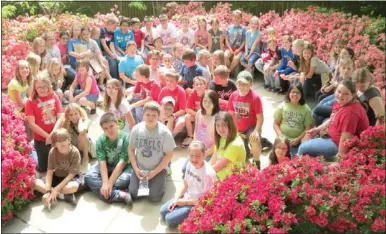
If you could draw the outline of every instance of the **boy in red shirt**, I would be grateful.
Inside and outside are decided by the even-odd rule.
[[[184,126],[185,121],[184,118],[186,103],[186,95],[184,89],[180,86],[177,85],[178,80],[179,78],[179,74],[173,70],[169,70],[165,72],[166,87],[162,88],[160,94],[159,94],[157,102],[161,104],[162,99],[167,96],[170,96],[174,98],[176,104],[174,110],[173,117],[175,121],[175,122],[177,126],[180,121],[180,125]],[[178,132],[182,130],[175,127],[173,132],[173,136],[176,136]]]
[[[156,101],[160,92],[160,84],[156,81],[150,78],[150,70],[148,65],[143,64],[138,66],[133,74],[133,76],[137,81],[133,91],[133,98],[139,98],[138,101],[130,105],[130,110],[135,109],[135,117],[136,123],[142,122],[143,111],[143,107],[147,102],[152,101]]]
[[[140,30],[140,20],[137,18],[133,18],[131,19],[132,31],[134,35],[134,39],[138,47],[137,47],[139,51],[138,52],[139,55],[143,57],[144,47],[144,41],[145,37],[144,33]]]

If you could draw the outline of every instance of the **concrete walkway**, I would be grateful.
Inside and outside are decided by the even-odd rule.
[[[38,198],[29,205],[13,219],[6,223],[2,224],[2,233],[30,233],[47,232],[52,233],[77,232],[98,233],[105,232],[112,233],[125,232],[146,233],[150,232],[161,233],[178,232],[178,229],[170,229],[166,227],[165,223],[160,220],[159,211],[161,205],[176,195],[183,185],[181,169],[187,155],[187,151],[178,147],[175,151],[172,161],[172,176],[167,178],[166,191],[162,202],[156,203],[151,203],[146,200],[135,201],[131,209],[123,204],[106,204],[99,200],[96,195],[89,192],[84,192],[78,195],[78,204],[76,208],[60,200],[52,209],[50,212],[44,209],[40,198]],[[275,135],[273,128],[273,117],[275,108],[284,100],[284,95],[280,95],[269,92],[263,89],[262,75],[256,78],[253,88],[259,94],[262,99],[264,112],[263,136],[273,142]],[[102,130],[99,125],[99,119],[103,112],[98,108],[97,114],[91,117],[93,123],[90,128],[90,136],[95,138],[101,134]],[[266,152],[262,159],[263,164],[267,163]],[[178,139],[177,142],[179,145],[182,139]]]

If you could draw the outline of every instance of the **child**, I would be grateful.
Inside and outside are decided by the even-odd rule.
[[[269,159],[268,166],[271,165],[276,165],[290,159],[290,144],[288,139],[287,138],[278,136],[275,140],[273,146],[273,147],[269,155]],[[262,168],[260,160],[254,160],[253,163],[259,170]]]
[[[43,59],[43,65],[45,69],[52,58],[58,58],[60,61],[61,57],[61,54],[59,49],[56,45],[56,40],[54,34],[51,32],[47,32],[43,34],[43,38],[45,41],[46,50],[46,54]]]
[[[153,42],[154,47],[153,50],[157,50],[161,52],[161,55],[165,54],[164,53],[162,49],[162,38],[160,37],[155,37],[154,41]],[[150,54],[148,53],[145,60],[145,64],[150,65]]]
[[[245,43],[245,36],[246,30],[244,26],[241,26],[242,17],[242,13],[240,10],[237,10],[233,11],[232,16],[233,25],[229,26],[226,31],[226,36],[225,41],[226,45],[226,49],[225,54],[227,67],[228,65],[231,73],[237,66],[238,66],[243,49],[244,51]]]
[[[226,112],[218,112],[215,117],[215,150],[210,161],[210,163],[213,167],[217,174],[217,177],[222,181],[228,176],[232,174],[232,168],[235,166],[244,166],[246,161],[246,154],[244,144],[242,139],[237,133],[237,128],[232,117],[230,113]]]
[[[65,92],[65,96],[70,102],[74,102],[79,104],[90,108],[90,114],[96,114],[96,102],[98,98],[100,92],[95,78],[89,70],[90,68],[89,62],[86,58],[77,62],[77,74],[73,83],[71,84],[70,89]]]
[[[334,72],[337,67],[337,62],[339,58],[340,53],[343,48],[346,47],[347,43],[343,40],[342,39],[338,39],[334,42],[333,47],[333,48],[330,53],[330,63],[329,65],[331,72],[335,73]]]
[[[208,82],[207,81],[204,77],[200,76],[196,76],[194,79],[194,83],[193,85],[194,87],[193,91],[189,97],[187,101],[187,105],[185,110],[187,114],[185,116],[185,124],[187,131],[188,135],[182,143],[182,147],[186,147],[190,144],[193,139],[194,135],[193,134],[193,124],[197,112],[200,108],[200,101],[207,87]]]
[[[251,73],[247,71],[243,71],[238,74],[237,79],[238,90],[233,92],[229,99],[227,109],[228,113],[230,113],[234,119],[239,133],[244,135],[243,139],[247,156],[248,157],[252,154],[254,159],[258,159],[260,156],[262,147],[260,142],[263,142],[261,135],[264,119],[262,103],[260,97],[251,89],[253,82],[253,77]],[[249,143],[251,146],[251,151],[249,148]]]
[[[211,75],[209,71],[209,66],[211,62],[211,57],[209,51],[205,49],[201,49],[197,54],[197,64],[202,68],[203,72],[203,78],[204,76],[207,81],[207,83],[208,85],[211,80]]]
[[[98,195],[101,200],[107,203],[118,202],[123,202],[127,205],[132,205],[132,200],[130,194],[124,191],[128,186],[130,182],[130,177],[132,172],[132,168],[128,159],[128,154],[129,136],[124,132],[119,130],[118,121],[116,117],[113,113],[106,113],[100,117],[100,125],[104,132],[97,140],[96,145],[97,158],[99,163],[92,166],[85,176],[85,182],[92,192]]]
[[[167,53],[171,53],[172,46],[176,41],[176,30],[175,26],[171,23],[168,23],[168,19],[167,15],[163,14],[159,15],[160,25],[158,25],[156,29],[157,31],[157,35],[162,38],[163,43],[162,48],[163,51]]]
[[[304,56],[302,55],[305,42],[304,40],[300,39],[296,39],[292,44],[293,51],[294,55],[294,60],[288,61],[288,66],[296,70],[288,75],[281,75],[281,79],[289,81],[290,85],[295,85],[301,82],[300,81],[301,76],[299,70],[300,72],[301,58]]]
[[[58,43],[56,45],[58,48],[60,52],[61,58],[62,63],[64,64],[68,64],[68,46],[69,34],[67,31],[63,31],[59,33],[59,37],[60,39]]]
[[[240,61],[242,65],[246,68],[247,71],[252,72],[253,72],[253,66],[256,60],[260,58],[261,51],[260,47],[261,39],[261,34],[259,30],[258,31],[259,25],[259,19],[256,17],[252,17],[250,20],[250,29],[246,32],[245,45],[245,50],[242,56]]]
[[[157,102],[161,104],[162,99],[167,96],[171,96],[175,101],[176,105],[175,106],[173,116],[172,114],[174,121],[182,128],[180,129],[174,129],[173,133],[174,137],[178,132],[182,130],[183,127],[185,122],[184,119],[186,104],[186,94],[184,90],[181,86],[177,85],[177,82],[179,78],[179,75],[173,70],[168,70],[165,74],[166,83],[166,87],[162,88],[158,97]]]
[[[175,101],[171,96],[167,96],[162,99],[160,104],[161,104],[160,112],[159,121],[160,122],[166,126],[172,132],[173,132],[174,126],[174,119],[173,115],[175,106]]]
[[[144,34],[144,46],[145,44],[144,53],[144,58],[146,58],[148,52],[154,49],[155,48],[153,42],[154,39],[156,35],[155,36],[155,31],[153,28],[152,23],[153,25],[153,20],[151,17],[145,16],[144,19],[145,26],[141,28],[141,30]]]
[[[296,71],[295,70],[295,69],[288,65],[289,61],[293,61],[295,58],[295,56],[292,50],[291,45],[292,39],[290,36],[286,35],[282,37],[282,48],[280,49],[281,57],[281,62],[276,71],[274,74],[274,78],[277,79],[281,78],[280,79],[280,83],[281,89],[277,91],[279,94],[283,94],[288,91],[289,85],[289,81],[282,78],[282,76],[288,75]]]
[[[42,37],[36,37],[33,41],[32,45],[32,49],[30,53],[32,53],[39,56],[40,58],[40,62],[39,67],[40,65],[40,70],[44,70],[45,68],[45,64],[44,66],[43,60],[47,52],[46,50],[45,41]]]
[[[73,22],[71,27],[70,34],[70,38],[68,42],[68,52],[70,56],[69,57],[69,63],[74,71],[75,69],[76,71],[76,63],[79,56],[79,60],[80,59],[83,57],[80,57],[74,50],[74,44],[79,44],[81,43],[80,36],[82,26],[80,23],[74,22]]]
[[[118,57],[122,57],[125,56],[126,52],[125,54],[126,45],[128,41],[134,40],[134,36],[133,32],[129,30],[129,27],[130,23],[128,19],[125,18],[120,21],[120,27],[115,30],[114,34],[114,38],[115,52]]]
[[[161,89],[159,83],[155,80],[150,77],[150,70],[148,66],[144,64],[137,66],[135,73],[134,71],[134,76],[137,82],[133,91],[134,95],[140,99],[140,100],[130,105],[130,109],[134,109],[136,114],[136,123],[142,122],[142,118],[143,114],[142,111],[144,105],[150,101],[157,101]],[[159,52],[157,51],[151,51],[150,53]]]
[[[203,74],[203,70],[200,66],[196,65],[196,55],[194,51],[190,49],[189,49],[184,52],[184,53],[182,58],[184,62],[184,66],[182,68],[180,73],[181,77],[180,83],[189,95],[191,91],[193,87],[193,78],[197,76],[202,76]]]
[[[17,105],[19,111],[24,111],[27,100],[30,95],[30,91],[29,87],[31,86],[32,80],[33,78],[31,73],[30,70],[28,62],[25,60],[19,60],[16,65],[15,73],[15,77],[9,82],[8,87],[8,93],[11,101]]]
[[[100,39],[100,28],[98,27],[92,27],[91,30],[91,39],[95,40],[95,41],[102,52],[102,47]]]
[[[170,54],[164,54],[162,57],[162,70],[164,73],[166,69],[167,70],[174,69],[175,70],[172,65],[173,65],[173,56]],[[184,62],[181,59],[182,63]],[[182,69],[182,66],[181,67]]]
[[[185,16],[183,16],[180,21],[182,26],[180,30],[177,33],[177,42],[181,43],[182,44],[184,48],[192,49],[194,45],[195,41],[195,34],[193,30],[189,28],[189,18]]]
[[[131,129],[134,127],[135,123],[131,110],[130,106],[128,102],[124,97],[123,89],[122,84],[118,79],[112,79],[107,82],[105,95],[104,98],[104,111],[114,113],[118,120],[119,130],[129,134]]]
[[[237,88],[235,84],[232,80],[229,79],[229,72],[228,68],[224,65],[220,65],[215,69],[214,74],[214,80],[210,82],[209,89],[213,90],[218,94],[219,98],[219,102],[221,110],[226,110],[227,108],[229,98],[232,93],[237,90]]]
[[[207,22],[205,18],[205,17],[202,16],[198,18],[198,28],[196,32],[195,33],[195,45],[194,52],[198,53],[201,49],[208,49],[209,35],[208,31],[207,30]]]
[[[156,102],[152,101],[144,104],[143,115],[144,121],[136,125],[132,130],[130,138],[129,153],[130,161],[134,172],[131,177],[129,185],[129,191],[133,199],[138,199],[139,182],[144,179],[148,180],[149,193],[148,197],[150,201],[157,202],[161,200],[164,194],[166,178],[166,169],[173,156],[173,151],[176,146],[172,134],[166,126],[158,122],[160,111],[159,105]]]
[[[184,53],[184,48],[183,44],[179,43],[175,43],[172,48],[173,56],[172,66],[174,70],[175,70],[179,73],[181,72],[183,65],[184,67],[184,62],[182,58]]]
[[[136,55],[137,49],[137,44],[133,41],[129,41],[126,46],[126,55],[119,63],[119,76],[128,87],[132,87],[135,86],[136,82],[133,76],[134,70],[135,72],[136,67],[144,63],[142,56]]]
[[[61,89],[63,87],[64,79],[64,75],[65,71],[63,65],[60,60],[61,59],[56,58],[52,58],[49,62],[48,65],[47,70],[51,79],[52,88],[58,96],[61,101],[63,98],[63,93]]]
[[[34,147],[37,153],[38,159],[37,172],[42,173],[47,171],[48,155],[51,148],[52,134],[54,130],[58,128],[57,119],[59,119],[62,112],[62,107],[59,99],[53,91],[51,87],[51,82],[49,76],[39,75],[34,78],[31,98],[27,100],[25,108],[25,114],[30,127],[33,132],[34,143]]]
[[[140,23],[141,23],[139,19],[137,18],[132,18],[131,20],[131,24],[133,29],[132,29],[134,36],[135,41],[137,45],[138,52],[140,56],[143,56],[144,48],[144,41],[145,37],[144,33],[140,30]]]
[[[75,195],[74,195],[83,184],[83,180],[80,176],[80,154],[77,148],[72,145],[70,140],[70,136],[67,130],[63,128],[61,128],[52,133],[52,144],[55,146],[49,151],[47,174],[45,178],[41,179],[37,178],[35,181],[35,189],[44,194],[42,198],[45,207],[46,207],[50,210],[52,204],[56,202],[57,198],[64,200],[76,206],[77,202]]]
[[[261,59],[259,59],[260,61],[263,65],[263,70],[259,70],[264,74],[265,85],[264,83],[264,89],[271,91],[280,90],[280,81],[277,77],[276,80],[273,76],[274,72],[279,65],[280,64],[281,56],[279,48],[277,46],[276,40],[272,38],[271,38],[269,39],[268,40],[268,48],[267,53],[263,54]],[[260,69],[261,67],[257,65],[260,62],[258,60],[255,64],[255,65],[257,69]]]
[[[322,73],[326,73],[330,72],[328,65],[314,55],[314,49],[311,43],[306,42],[303,48],[300,66],[299,70],[300,74],[300,81],[303,85],[304,95],[306,99],[308,95],[313,91],[315,92],[320,90],[322,86],[321,75]]]
[[[93,39],[96,43],[100,51],[101,52],[102,52],[102,48],[100,38],[100,29],[97,27],[93,27],[90,32],[90,38]],[[98,59],[103,61],[99,61],[99,62],[102,66],[103,69],[104,67],[104,74],[108,80],[113,78],[110,73],[109,63],[105,57],[98,55]],[[104,89],[104,84],[103,86],[104,79],[99,78],[98,82],[99,82],[98,88],[99,87],[100,87],[102,92]]]
[[[210,73],[213,74],[217,66],[222,65],[226,66],[225,60],[225,56],[223,51],[221,50],[216,50],[213,54],[212,56],[210,69]]]
[[[189,162],[187,166],[187,173],[184,179],[184,186],[175,199],[171,199],[162,206],[160,210],[161,217],[169,227],[175,228],[185,220],[188,216],[192,207],[196,204],[199,198],[212,189],[216,178],[216,173],[210,165],[204,160],[205,156],[205,145],[199,141],[193,141],[189,147]]]
[[[90,143],[91,143],[87,135],[88,130],[90,122],[83,108],[75,103],[71,103],[64,109],[64,117],[62,120],[62,124],[60,124],[61,127],[67,129],[70,135],[71,143],[74,146],[80,151],[81,155],[81,172],[86,173],[89,161],[89,152],[91,153],[89,149]]]
[[[165,79],[162,70],[160,69],[161,59],[161,52],[157,50],[153,50],[148,53],[150,57],[150,79],[151,79],[158,82],[161,87],[164,87],[165,85]],[[164,61],[166,61],[168,63],[169,69],[171,66],[171,56],[168,57],[170,58],[165,58]]]
[[[115,52],[114,36],[114,32],[116,29],[117,24],[119,23],[118,19],[114,16],[107,19],[105,28],[101,29],[100,34],[100,40],[102,47],[102,51],[103,55],[107,60],[109,65],[110,73],[113,78],[118,78],[118,62],[117,58],[118,58]]]
[[[37,55],[33,53],[29,53],[26,58],[26,60],[29,64],[30,71],[33,78],[37,76],[40,70],[40,66],[41,60],[40,56]]]
[[[208,31],[209,35],[208,46],[208,50],[212,53],[213,53],[218,50],[224,51],[224,40],[225,38],[224,33],[219,27],[219,21],[216,17],[216,19],[211,20],[211,26],[212,28]]]
[[[266,38],[265,39],[261,44],[261,56],[263,56],[264,53],[268,53],[268,46],[269,48],[268,41],[271,40],[275,40],[275,44],[276,42],[275,29],[272,27],[268,27],[265,31],[264,33]],[[263,62],[262,57],[260,58],[258,59],[255,64],[256,69],[263,73],[264,67],[263,68],[264,63]]]

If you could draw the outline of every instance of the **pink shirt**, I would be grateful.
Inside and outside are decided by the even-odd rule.
[[[206,46],[208,45],[209,37],[209,33],[206,31],[202,32],[198,30],[195,33],[195,35],[198,39],[198,43],[201,45],[206,45]]]
[[[171,90],[167,87],[162,88],[157,101],[160,105],[162,100],[162,99],[167,96],[170,96],[174,98],[175,100],[176,106],[175,104],[174,112],[176,112],[180,110],[184,110],[186,107],[186,95],[184,89],[180,86],[178,84],[174,90]]]
[[[98,96],[100,92],[98,87],[97,82],[95,78],[92,74],[88,73],[87,79],[89,76],[92,80],[91,87],[89,94],[92,94]],[[82,90],[85,90],[86,84],[86,79],[82,79],[79,73],[78,72],[75,78],[78,84]]]
[[[61,43],[57,43],[57,46],[59,49],[61,57],[65,56],[63,55],[68,55],[68,49],[67,45],[62,45]],[[62,63],[64,64],[68,64],[68,59],[62,59]]]

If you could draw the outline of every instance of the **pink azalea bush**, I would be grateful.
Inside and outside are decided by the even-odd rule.
[[[33,198],[33,188],[35,173],[35,161],[28,155],[32,152],[32,148],[28,141],[28,139],[24,125],[24,117],[22,113],[14,111],[16,108],[14,104],[10,101],[8,96],[2,94],[2,109],[1,107],[2,119],[1,166],[1,206],[2,220],[6,220],[11,218],[15,212],[19,211],[23,207]]]
[[[319,158],[302,157],[277,165],[271,166],[261,171],[251,167],[236,169],[235,174],[231,175],[221,183],[217,183],[214,189],[203,196],[192,210],[189,216],[180,227],[181,233],[210,233],[214,232],[229,233],[320,233],[337,232],[342,233],[353,232],[362,233],[385,232],[386,204],[386,193],[384,188],[386,180],[386,158],[384,125],[372,127],[362,133],[360,138],[354,138],[348,144],[352,149],[346,154],[342,155],[337,163],[328,165]]]

